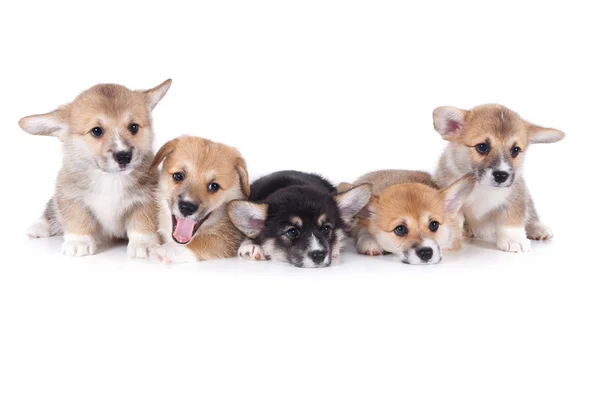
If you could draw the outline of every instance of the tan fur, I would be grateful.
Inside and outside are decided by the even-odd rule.
[[[237,149],[199,137],[183,136],[166,143],[158,152],[153,163],[153,168],[163,163],[160,175],[159,192],[157,198],[160,208],[160,230],[165,241],[171,242],[172,225],[171,214],[180,197],[186,196],[191,201],[200,204],[200,208],[210,212],[210,216],[200,227],[186,247],[192,251],[198,259],[203,260],[232,257],[236,256],[237,250],[242,240],[242,234],[230,221],[226,211],[227,203],[237,199],[246,199],[249,194],[249,181],[246,163]],[[218,183],[221,189],[214,193],[208,192],[207,187],[212,182]],[[175,181],[172,177],[174,173],[182,173],[185,177],[182,182]]]
[[[514,173],[514,181],[510,187],[495,187],[478,184],[471,199],[465,205],[463,209],[468,231],[478,238],[489,239],[494,236],[500,248],[510,251],[526,251],[530,248],[525,238],[525,230],[529,239],[549,239],[553,234],[540,222],[522,175],[522,166],[527,148],[531,143],[556,142],[564,138],[564,133],[558,130],[537,126],[524,120],[515,112],[501,105],[492,104],[479,106],[471,110],[465,110],[449,107],[439,107],[433,113],[434,126],[444,139],[450,142],[440,160],[435,175],[435,180],[441,187],[445,187],[465,173],[473,172],[477,174],[501,160],[510,164]],[[481,143],[489,143],[491,150],[486,154],[480,154],[475,147]],[[515,146],[522,150],[517,157],[512,157],[510,151]],[[518,230],[524,231],[519,237]]]
[[[442,250],[455,250],[460,248],[462,244],[462,223],[458,220],[457,213],[449,213],[445,207],[447,192],[438,189],[432,178],[428,173],[416,171],[392,170],[383,170],[369,173],[359,178],[354,184],[368,184],[372,187],[373,195],[367,210],[360,213],[352,226],[351,233],[355,239],[360,252],[372,255],[382,254],[384,251],[399,254],[422,244],[425,239],[430,239],[436,241]],[[393,230],[399,225],[405,225],[409,232],[406,236],[397,236]],[[438,231],[432,232],[429,228],[431,221],[437,221],[440,225]],[[364,240],[375,241],[378,245],[364,245]],[[341,183],[338,189],[348,188],[349,184]],[[471,182],[471,189],[475,182]]]
[[[148,91],[137,91],[115,84],[99,84],[81,93],[74,101],[46,114],[28,116],[21,119],[18,124],[28,133],[58,137],[63,143],[64,152],[63,165],[58,175],[55,194],[48,204],[42,220],[48,225],[47,234],[37,232],[29,235],[39,237],[65,233],[64,253],[75,255],[94,254],[95,241],[136,236],[144,241],[130,242],[128,254],[134,257],[146,257],[149,249],[158,244],[157,225],[157,211],[153,198],[158,176],[150,167],[153,157],[152,145],[154,136],[152,126],[151,111],[170,88],[171,80],[167,81]],[[113,157],[113,153],[122,150],[132,150],[133,158],[126,171],[120,171]],[[69,236],[84,238],[89,244],[89,248],[69,249]],[[96,127],[101,128],[104,134],[99,138],[92,136],[91,131]],[[139,125],[138,133],[132,134],[128,129],[131,124]]]

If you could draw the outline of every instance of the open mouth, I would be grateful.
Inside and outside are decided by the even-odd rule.
[[[210,215],[212,213],[208,213],[204,218],[196,222],[192,220],[184,218],[179,218],[172,214],[172,237],[174,241],[180,244],[185,244],[189,243],[199,228],[206,220]]]

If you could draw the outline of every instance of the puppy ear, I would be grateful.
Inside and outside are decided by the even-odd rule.
[[[252,239],[258,235],[264,227],[267,216],[268,206],[267,204],[258,204],[243,200],[233,200],[227,206],[227,212],[230,219],[234,226],[240,230],[243,234]]]
[[[350,223],[353,217],[357,215],[368,203],[371,197],[371,186],[368,184],[362,184],[342,193],[335,195],[334,199],[340,212],[340,216],[345,223]]]
[[[376,195],[372,194],[371,198],[369,202],[358,214],[360,216],[365,219],[374,220],[376,215],[376,207],[378,206],[379,202],[379,197]]]
[[[244,159],[240,157],[241,158],[237,158],[235,167],[237,172],[239,176],[240,184],[242,192],[248,198],[250,194],[250,186],[248,172],[246,163]]]
[[[475,187],[476,181],[475,174],[469,173],[459,179],[441,192],[444,203],[444,211],[449,214],[454,214],[458,212]]]
[[[159,85],[151,89],[144,91],[143,92],[146,97],[146,101],[148,106],[150,110],[153,110],[154,108],[167,92],[171,86],[172,80],[168,79]]]
[[[548,128],[541,127],[530,123],[526,123],[527,129],[528,139],[530,144],[541,143],[552,143],[557,142],[561,140],[565,137],[565,133],[559,130]]]
[[[465,123],[465,119],[468,111],[453,107],[447,106],[435,108],[433,112],[434,129],[440,134],[444,140],[452,141],[457,137],[464,127]]]
[[[341,193],[349,190],[355,186],[351,183],[341,182],[337,187],[336,189],[338,193]]]
[[[27,133],[35,135],[52,136],[57,137],[62,140],[68,132],[68,123],[61,114],[61,110],[57,110],[44,114],[27,116],[19,120],[19,126]]]
[[[167,157],[174,151],[179,141],[176,137],[176,139],[171,140],[166,143],[160,148],[158,152],[155,156],[152,164],[150,168],[153,169],[157,168],[164,160]]]

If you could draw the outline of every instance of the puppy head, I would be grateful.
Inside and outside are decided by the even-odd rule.
[[[171,85],[171,79],[148,91],[135,91],[116,84],[99,84],[83,92],[72,102],[49,113],[24,117],[19,122],[20,128],[31,134],[57,137],[64,142],[65,160],[83,168],[90,167],[99,169],[105,172],[128,172],[139,166],[144,158],[152,154],[153,135],[151,113],[153,109],[166,93]]]
[[[249,182],[246,164],[238,151],[229,146],[198,137],[183,136],[168,142],[156,154],[152,167],[157,167],[163,163],[159,186],[161,194],[161,200],[165,200],[171,214],[172,222],[172,237],[175,242],[185,244],[191,241],[201,225],[207,226],[220,220],[225,211],[225,205],[232,200],[244,198],[249,195]]]
[[[503,106],[494,104],[479,106],[469,111],[447,106],[436,108],[433,113],[434,127],[444,139],[453,142],[463,145],[465,149],[463,156],[465,162],[469,162],[479,182],[485,185],[497,187],[510,187],[519,173],[523,160],[524,154],[529,145],[535,143],[552,143],[562,140],[566,134],[559,130],[537,126],[522,119],[518,114]]]
[[[348,191],[335,195],[329,195],[321,191],[306,187],[291,187],[277,192],[270,197],[267,203],[259,204],[246,201],[233,201],[228,206],[228,214],[234,225],[247,236],[261,246],[267,255],[279,261],[288,262],[298,267],[312,268],[329,266],[335,253],[339,252],[345,229],[353,217],[368,203],[371,193],[369,185],[360,185]]]
[[[442,258],[442,248],[448,245],[450,237],[450,221],[456,216],[462,205],[475,186],[475,179],[473,175],[469,174],[441,191],[423,184],[414,183],[398,184],[390,186],[379,195],[373,197],[368,207],[369,219],[368,223],[369,231],[384,250],[399,255],[402,262],[412,264],[429,264],[438,263]]]

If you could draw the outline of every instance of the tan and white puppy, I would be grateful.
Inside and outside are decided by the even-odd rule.
[[[158,152],[153,163],[154,169],[163,163],[160,175],[157,199],[160,210],[159,223],[159,231],[165,243],[152,252],[151,259],[158,262],[175,263],[234,257],[242,240],[242,234],[230,221],[226,210],[228,202],[238,199],[246,199],[250,191],[248,174],[246,164],[238,150],[229,146],[198,137],[182,136],[166,143]]]
[[[354,220],[351,229],[359,253],[374,256],[393,252],[402,262],[410,264],[432,264],[441,261],[444,250],[458,250],[462,245],[463,238],[462,223],[459,215],[461,207],[475,186],[475,180],[473,175],[464,176],[443,190],[438,189],[430,174],[423,172],[399,170],[384,170],[369,173],[359,178],[354,184],[370,184],[373,193],[370,203]],[[338,190],[348,189],[348,184],[340,184]]]
[[[42,217],[29,228],[28,235],[37,238],[65,234],[62,249],[63,254],[74,256],[94,255],[99,241],[125,238],[129,240],[127,251],[130,257],[147,258],[150,249],[158,245],[156,204],[153,199],[158,175],[150,169],[153,158],[153,134],[151,112],[169,89],[172,80],[167,80],[155,88],[144,91],[131,90],[117,84],[99,84],[81,93],[74,101],[46,114],[34,115],[22,118],[19,123],[22,129],[31,134],[58,137],[63,143],[63,164],[57,178],[55,194],[50,200]]]
[[[467,173],[474,173],[478,182],[475,189],[463,208],[464,218],[473,237],[488,240],[495,240],[497,247],[504,251],[517,252],[526,252],[530,250],[530,243],[528,239],[541,240],[551,239],[553,235],[550,229],[541,222],[523,177],[523,165],[526,151],[530,144],[543,143],[552,143],[562,140],[565,134],[561,131],[532,124],[523,119],[515,112],[501,105],[491,104],[476,107],[470,111],[446,106],[435,109],[433,113],[434,127],[442,137],[449,142],[440,160],[434,179],[441,187],[445,187],[458,178]]]

